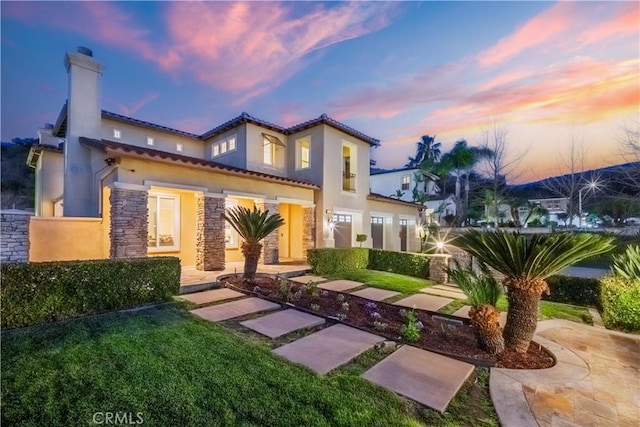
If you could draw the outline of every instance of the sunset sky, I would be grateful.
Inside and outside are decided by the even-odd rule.
[[[509,152],[513,157],[526,152],[517,181],[522,182],[558,173],[572,140],[581,141],[587,150],[587,167],[598,167],[622,162],[617,150],[623,124],[640,119],[640,2],[324,2],[114,2],[2,2],[1,140],[35,136],[38,126],[54,121],[67,95],[67,76],[63,64],[64,53],[86,45],[105,66],[102,89],[104,110],[200,134],[245,111],[259,118],[286,126],[326,114],[382,141],[374,155],[380,167],[402,167],[422,134],[435,135],[447,151],[460,137],[478,145],[482,129],[497,121],[508,129]]]

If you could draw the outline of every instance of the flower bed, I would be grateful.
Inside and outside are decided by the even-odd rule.
[[[219,278],[225,286],[281,303],[286,303],[304,311],[325,317],[387,338],[391,340],[405,342],[424,349],[442,354],[480,366],[493,366],[520,369],[539,369],[551,367],[556,363],[554,357],[543,347],[533,343],[526,354],[522,355],[510,352],[505,352],[497,356],[493,356],[479,348],[474,334],[468,320],[429,311],[401,307],[396,305],[370,300],[346,293],[324,290],[311,283],[305,285],[267,275],[259,275],[252,281],[244,281],[241,276],[230,276]]]

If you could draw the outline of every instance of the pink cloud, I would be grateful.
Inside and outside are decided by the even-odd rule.
[[[640,25],[640,3],[634,2],[623,3],[621,8],[616,12],[611,19],[594,26],[588,28],[576,38],[584,45],[592,44],[600,41],[619,36],[632,35],[637,35]]]
[[[173,2],[166,13],[167,24],[172,43],[169,53],[182,59],[174,64],[179,70],[194,75],[200,82],[240,95],[238,104],[275,88],[305,66],[309,60],[308,54],[319,49],[378,30],[388,25],[395,7],[394,4],[352,2],[330,7],[315,4],[309,13],[300,14],[288,3],[236,2]]]
[[[158,93],[153,92],[146,95],[141,99],[137,100],[133,102],[128,106],[123,104],[118,104],[118,111],[119,113],[127,116],[131,116],[138,112],[142,108],[146,105],[159,97]]]

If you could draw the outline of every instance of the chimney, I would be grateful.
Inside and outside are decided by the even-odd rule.
[[[78,47],[77,52],[70,52],[66,54],[65,63],[69,78],[69,87],[67,111],[67,124],[66,141],[64,145],[64,216],[81,217],[98,216],[97,195],[93,194],[93,173],[91,165],[91,150],[79,144],[79,138],[84,137],[101,139],[101,117],[100,82],[102,74],[103,66],[94,59],[92,51],[85,47]]]

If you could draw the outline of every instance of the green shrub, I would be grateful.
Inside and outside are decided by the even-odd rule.
[[[544,300],[556,302],[590,306],[595,306],[599,305],[600,289],[599,279],[571,277],[559,275],[555,275],[546,279],[550,289],[550,295],[543,296]]]
[[[368,269],[383,271],[421,278],[428,278],[429,272],[429,256],[424,254],[388,251],[371,249],[369,253]]]
[[[99,260],[17,264],[5,264],[1,266],[2,284],[0,292],[2,303],[0,310],[2,327],[13,328],[61,320],[89,314],[131,307],[142,304],[167,300],[179,292],[180,280],[180,260],[174,257],[151,257],[119,260]]]
[[[629,245],[623,253],[614,256],[612,270],[615,275],[628,279],[640,279],[640,245]]]
[[[324,275],[328,275],[341,272],[362,269],[366,269],[368,262],[368,253],[369,249],[365,248],[324,248],[320,249],[309,249],[307,252],[307,261],[315,274]]]
[[[618,276],[607,276],[601,279],[601,294],[600,298],[603,311],[602,317],[606,327],[631,331],[640,331],[640,297],[640,278],[628,279]]]

